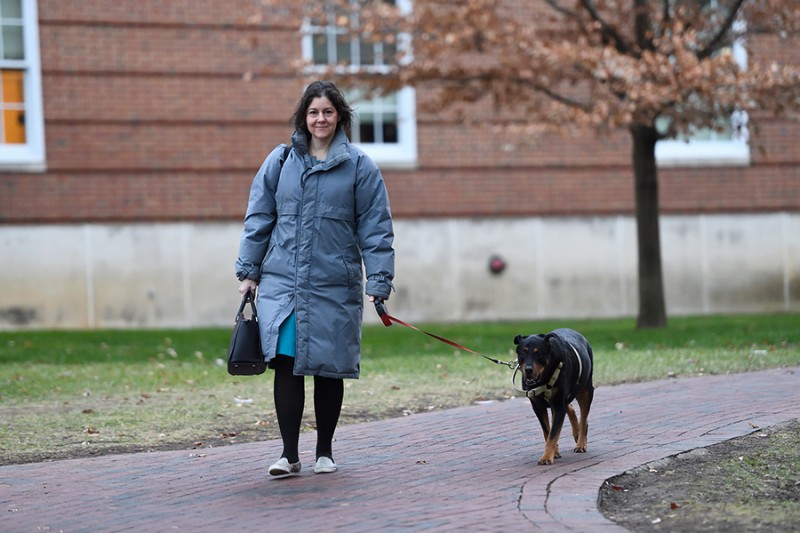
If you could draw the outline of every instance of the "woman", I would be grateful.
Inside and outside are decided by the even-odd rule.
[[[274,397],[283,446],[282,457],[268,468],[273,477],[287,477],[301,472],[298,443],[304,404],[304,376],[313,376],[317,437],[315,473],[329,473],[338,470],[332,454],[332,439],[340,414],[344,393],[343,378],[359,378],[361,328],[364,292],[362,262],[366,271],[366,292],[370,301],[389,298],[394,272],[393,230],[389,201],[382,176],[376,164],[362,151],[348,142],[354,112],[332,82],[316,81],[306,89],[291,120],[295,129],[290,152],[282,144],[269,154],[252,183],[236,267],[240,294],[258,289],[257,302],[264,357],[274,371]]]

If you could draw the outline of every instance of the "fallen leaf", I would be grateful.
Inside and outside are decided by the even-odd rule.
[[[670,505],[670,509],[674,510],[679,508],[681,507],[678,503],[672,502]]]

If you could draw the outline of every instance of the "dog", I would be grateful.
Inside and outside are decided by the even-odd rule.
[[[586,453],[588,428],[587,421],[594,394],[594,387],[592,383],[593,365],[593,351],[587,339],[577,331],[561,327],[546,334],[518,335],[514,338],[520,371],[522,372],[522,387],[529,399],[543,431],[545,442],[545,451],[538,461],[538,465],[551,465],[556,458],[560,458],[558,443],[565,416],[569,417],[576,446],[573,452]],[[571,404],[576,399],[580,409],[580,423]],[[548,406],[552,412],[552,424],[549,419]]]

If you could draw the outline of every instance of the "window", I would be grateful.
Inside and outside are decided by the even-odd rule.
[[[357,112],[351,140],[358,145],[382,166],[408,167],[415,165],[417,156],[416,143],[415,94],[413,89],[407,88],[390,95],[379,97],[367,97],[363,91],[353,90],[347,91],[348,101]],[[313,65],[328,67],[334,65],[349,69],[362,69],[378,72],[384,71],[396,63],[399,49],[405,45],[401,35],[393,35],[383,39],[375,40],[364,34],[352,38],[337,22],[341,16],[347,16],[351,29],[359,29],[358,14],[342,14],[330,5],[323,14],[307,21],[303,44],[304,57]],[[406,11],[411,8],[408,0],[384,0]],[[351,4],[356,6],[364,0],[350,0]]]
[[[746,166],[750,164],[748,118],[746,113],[740,112],[734,114],[716,129],[706,128],[698,128],[689,137],[684,136],[674,139],[659,141],[656,145],[656,162],[661,167],[692,166]],[[728,50],[734,57],[741,68],[747,69],[747,55],[742,38],[738,38]],[[706,10],[721,14],[722,9],[717,0],[700,0]],[[734,23],[734,31],[740,35],[744,33],[745,25],[741,20]]]
[[[732,114],[730,119],[717,130],[709,128],[702,128],[695,130],[691,136],[674,139],[658,141],[656,145],[656,160],[659,167],[698,166],[746,166],[750,164],[750,152],[748,140],[749,136],[747,125],[747,114],[742,112]]]
[[[0,170],[40,171],[45,169],[44,148],[44,132],[41,93],[41,78],[39,58],[37,2],[33,0],[0,0],[0,111]]]

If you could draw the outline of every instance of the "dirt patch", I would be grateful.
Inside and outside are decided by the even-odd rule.
[[[600,490],[599,508],[607,518],[632,531],[676,531],[685,532],[728,531],[800,531],[800,420],[756,431],[752,434],[645,465],[608,480]]]

